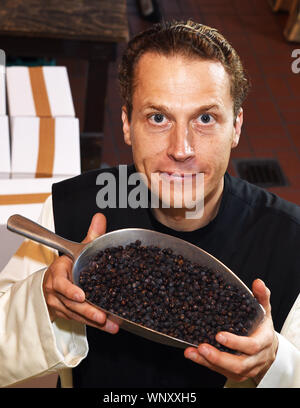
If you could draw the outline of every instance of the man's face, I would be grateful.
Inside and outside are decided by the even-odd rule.
[[[196,173],[204,173],[204,197],[208,198],[220,188],[229,160],[231,148],[235,147],[238,143],[242,122],[242,110],[234,122],[233,109],[233,102],[230,92],[230,80],[221,63],[199,59],[188,59],[179,55],[166,57],[152,53],[146,53],[140,58],[135,71],[136,86],[134,91],[132,104],[133,108],[130,123],[124,107],[122,113],[124,137],[126,143],[132,146],[133,158],[137,171],[146,174],[149,187],[152,173],[152,182],[167,179],[175,185],[180,181],[192,179]],[[192,183],[194,189],[196,183]]]

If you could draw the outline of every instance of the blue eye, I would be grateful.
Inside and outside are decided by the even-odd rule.
[[[203,115],[199,115],[201,116],[199,117],[202,123],[207,124],[211,122],[212,120],[212,116],[208,114],[201,114]]]
[[[160,113],[157,113],[151,116],[151,117],[155,123],[162,123],[164,119],[164,115]]]

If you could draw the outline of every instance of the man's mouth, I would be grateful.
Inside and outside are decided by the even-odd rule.
[[[159,171],[159,175],[161,179],[168,181],[177,181],[190,180],[194,178],[195,178],[198,173],[194,172],[181,172],[173,171],[175,172],[165,171]]]

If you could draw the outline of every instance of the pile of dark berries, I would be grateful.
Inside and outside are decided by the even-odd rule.
[[[214,338],[219,331],[227,331],[240,335],[247,335],[253,320],[257,316],[258,303],[247,291],[226,282],[221,274],[186,259],[180,255],[174,254],[172,250],[167,248],[163,249],[153,246],[143,246],[139,240],[128,245],[108,248],[98,253],[80,275],[79,284],[85,292],[87,299],[93,303],[117,315],[152,329],[196,345],[205,342],[211,344],[223,351],[233,352],[221,345]]]

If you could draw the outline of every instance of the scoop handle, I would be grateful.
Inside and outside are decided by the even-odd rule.
[[[82,251],[85,246],[85,244],[78,243],[65,239],[49,230],[43,227],[37,223],[29,219],[18,214],[15,214],[10,217],[7,222],[7,229],[13,232],[24,236],[32,240],[50,247],[55,249],[63,253],[68,256],[73,260],[77,258]]]

